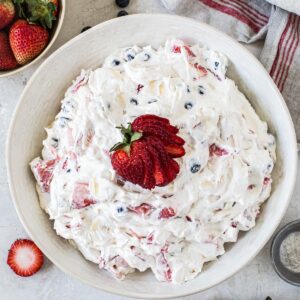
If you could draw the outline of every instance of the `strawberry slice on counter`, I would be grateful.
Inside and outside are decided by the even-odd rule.
[[[113,146],[110,150],[114,152],[111,157],[112,166],[120,177],[126,180],[139,185],[147,189],[151,189],[157,186],[164,186],[173,181],[179,172],[179,164],[172,158],[182,157],[185,153],[183,146],[185,142],[181,137],[177,136],[178,128],[171,125],[168,119],[153,115],[142,115],[134,120],[126,129],[124,126],[118,127],[124,137],[123,141]]]
[[[44,259],[43,254],[39,248],[35,244],[33,241],[26,239],[18,239],[12,244],[8,254],[7,263],[14,272],[18,275],[24,277],[32,276],[34,274],[39,271],[42,266]]]

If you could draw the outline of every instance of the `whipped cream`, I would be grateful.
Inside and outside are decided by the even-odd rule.
[[[48,213],[58,235],[71,241],[82,253],[84,257],[109,271],[117,278],[122,279],[128,274],[137,270],[142,272],[150,268],[158,280],[179,283],[192,279],[200,273],[204,263],[214,260],[224,253],[224,243],[236,241],[239,230],[247,231],[254,226],[262,203],[269,197],[271,190],[271,174],[275,160],[275,139],[268,131],[267,124],[260,119],[246,98],[238,89],[235,82],[226,77],[228,61],[224,54],[194,45],[190,47],[180,40],[172,39],[157,50],[150,46],[142,47],[135,46],[119,50],[107,57],[101,67],[93,71],[83,71],[66,92],[60,111],[51,125],[46,129],[47,137],[43,142],[42,158],[35,158],[30,165],[36,178],[41,207]],[[147,190],[128,182],[123,182],[116,174],[111,165],[109,149],[123,138],[116,126],[125,125],[142,114],[154,114],[169,119],[171,124],[180,128],[178,135],[185,140],[185,156],[175,160],[180,164],[180,172],[173,182],[165,186]],[[171,217],[162,217],[162,212],[172,212]]]

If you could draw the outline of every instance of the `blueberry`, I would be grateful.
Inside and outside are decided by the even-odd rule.
[[[85,32],[86,31],[92,27],[90,26],[86,26],[82,28],[81,33]]]
[[[117,17],[120,17],[128,15],[128,12],[124,10],[122,10],[118,12]]]
[[[200,170],[201,166],[201,165],[196,163],[194,164],[193,164],[191,168],[190,167],[190,171],[193,173],[196,173]]]
[[[145,56],[144,61],[149,61],[150,59],[150,55],[146,53],[144,54],[144,58]]]
[[[52,144],[53,147],[56,148],[58,147],[58,142],[60,141],[56,138],[52,138],[53,143]]]
[[[148,104],[154,103],[159,101],[156,99],[152,99],[148,101]]]
[[[128,6],[130,1],[128,0],[115,0],[116,5],[122,8],[124,8]]]
[[[67,169],[67,171],[65,172],[70,173],[71,171],[71,169]]]
[[[219,62],[216,61],[215,64],[216,69],[219,65]]]
[[[186,88],[187,93],[190,93],[190,89],[188,84]]]
[[[204,95],[205,88],[201,85],[198,86],[198,91],[200,95]]]
[[[184,104],[185,109],[190,110],[193,106],[194,105],[190,102],[188,102]]]
[[[120,65],[121,62],[118,60],[113,60],[112,62],[112,66],[116,66]]]
[[[127,61],[130,61],[134,59],[135,57],[130,54],[128,54],[127,57]]]
[[[66,117],[60,117],[60,125],[62,128],[66,126],[68,121],[71,121],[71,119]]]
[[[138,105],[138,101],[136,99],[132,98],[130,101],[130,103],[134,105]]]
[[[122,213],[124,211],[123,207],[118,207],[117,210],[118,213]]]

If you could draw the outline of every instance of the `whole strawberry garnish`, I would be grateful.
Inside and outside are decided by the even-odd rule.
[[[14,272],[18,275],[24,277],[30,276],[37,272],[41,267],[43,263],[44,257],[43,259],[43,254],[39,248],[35,244],[33,241],[26,239],[19,239],[12,244],[7,257],[7,263]]]
[[[139,185],[147,189],[151,189],[157,186],[163,186],[173,181],[179,172],[179,164],[172,158],[184,156],[185,152],[183,146],[185,141],[177,135],[178,129],[170,124],[170,120],[153,115],[143,115],[133,120],[135,121],[126,128],[124,126],[118,127],[121,131],[124,137],[123,141],[113,146],[109,151],[114,151],[111,157],[112,166],[120,177],[126,180]]]
[[[17,20],[10,29],[9,34],[9,39],[11,48],[18,63],[22,65],[28,62],[33,59],[40,54],[47,44],[49,39],[49,34],[47,30],[42,27],[38,25],[29,24],[26,20]]]
[[[0,30],[4,28],[11,23],[14,18],[15,14],[15,9],[14,5],[11,0],[0,0]]]
[[[8,37],[6,33],[0,31],[0,70],[9,70],[14,68],[17,67],[18,64],[14,56],[10,47]]]

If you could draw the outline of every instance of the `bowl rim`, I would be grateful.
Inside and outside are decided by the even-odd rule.
[[[248,50],[228,35],[209,25],[187,17],[175,15],[161,14],[163,13],[148,14],[144,13],[140,14],[129,15],[122,18],[140,19],[144,22],[146,18],[154,19],[155,18],[164,18],[177,19],[178,21],[194,23],[205,28],[209,31],[221,35],[247,55],[253,64],[255,64],[259,72],[263,72],[269,79],[272,88],[277,95],[281,108],[286,116],[289,126],[292,131],[293,139],[290,145],[291,153],[293,153],[291,167],[289,174],[290,179],[289,184],[289,188],[286,192],[286,200],[285,205],[278,215],[278,219],[274,227],[265,234],[265,239],[248,258],[248,259],[232,270],[216,282],[210,283],[207,287],[203,289],[195,287],[188,292],[182,292],[174,297],[181,297],[192,295],[208,289],[228,279],[239,271],[255,257],[262,249],[270,239],[273,234],[280,223],[289,205],[296,181],[298,157],[297,154],[297,146],[295,129],[287,106],[280,92],[267,71],[255,56]],[[30,88],[31,84],[39,74],[48,60],[53,58],[73,43],[83,38],[92,31],[96,31],[103,27],[120,23],[119,18],[115,18],[98,24],[87,31],[76,36],[56,50],[37,68],[25,87],[19,99],[11,120],[8,132],[6,144],[6,158],[8,181],[12,200],[18,216],[27,233],[52,263],[65,273],[88,285],[101,291],[117,295],[142,299],[167,299],[174,298],[173,294],[152,295],[127,291],[123,291],[115,290],[106,286],[101,286],[91,283],[58,263],[53,255],[47,251],[47,247],[42,245],[39,238],[29,231],[20,209],[16,200],[16,195],[15,188],[10,167],[12,158],[10,152],[12,145],[11,141],[17,115],[22,103],[22,99]]]
[[[56,40],[61,30],[63,22],[65,17],[66,5],[66,0],[59,0],[60,8],[57,26],[52,37],[44,50],[34,59],[28,63],[24,65],[14,69],[10,70],[6,70],[0,71],[0,78],[3,78],[11,76],[16,74],[22,71],[31,66],[41,59],[50,49]]]

